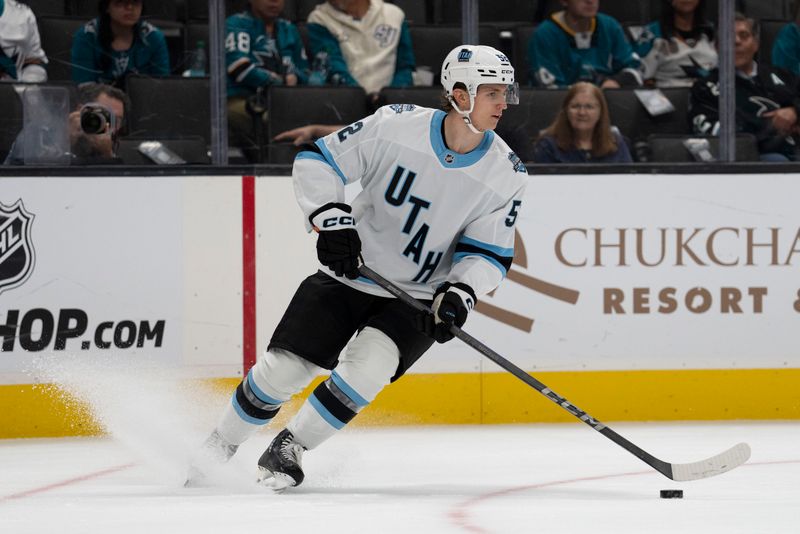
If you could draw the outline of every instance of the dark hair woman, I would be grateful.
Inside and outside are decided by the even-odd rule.
[[[696,79],[703,76],[716,67],[718,58],[714,42],[714,25],[706,19],[705,12],[706,0],[663,0],[661,17],[647,25],[629,28],[635,50],[642,60],[643,77],[646,81],[659,87],[690,87]]]
[[[168,51],[164,34],[157,28],[148,22],[141,19],[145,0],[99,0],[98,5],[98,16],[87,23],[77,31],[73,39],[71,59],[73,81],[79,85],[90,82],[99,82],[119,86],[123,86],[125,74],[136,73],[157,76],[166,76],[170,72]]]

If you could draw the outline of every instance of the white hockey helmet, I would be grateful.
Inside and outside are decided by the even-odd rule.
[[[514,77],[514,69],[505,54],[492,47],[484,45],[461,45],[449,52],[442,65],[441,76],[441,82],[448,98],[452,97],[454,87],[456,83],[460,82],[464,84],[471,98],[471,109],[480,84],[503,84],[508,86],[506,100],[507,104],[519,104],[519,89]]]

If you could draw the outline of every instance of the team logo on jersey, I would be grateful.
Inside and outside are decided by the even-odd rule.
[[[467,49],[463,49],[459,52],[458,57],[458,61],[461,62],[468,62],[471,58],[473,54],[472,50]]]
[[[383,24],[377,26],[373,34],[374,38],[378,41],[380,47],[385,48],[389,47],[395,39],[395,37],[398,33],[398,29],[389,25]]]
[[[453,154],[452,154],[449,153],[444,156],[444,161],[449,164],[453,163],[454,159],[455,159]]]
[[[0,294],[4,291],[20,285],[25,282],[32,272],[35,264],[35,254],[31,238],[31,225],[34,215],[26,211],[21,199],[9,207],[0,202]]]
[[[391,104],[389,107],[398,114],[402,113],[405,111],[410,111],[414,110],[416,106],[412,104]]]
[[[508,153],[508,158],[511,162],[515,171],[515,172],[519,172],[527,174],[527,170],[519,157],[512,151]]]

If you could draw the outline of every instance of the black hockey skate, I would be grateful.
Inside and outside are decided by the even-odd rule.
[[[187,479],[184,484],[185,487],[196,487],[206,485],[210,474],[221,465],[228,462],[238,449],[238,445],[233,444],[229,442],[215,429],[204,442],[199,451],[192,457],[187,475]]]
[[[294,440],[293,434],[285,428],[274,439],[258,461],[259,473],[258,483],[276,491],[281,491],[289,487],[296,486],[302,483],[304,476],[301,465],[302,457],[305,448]]]

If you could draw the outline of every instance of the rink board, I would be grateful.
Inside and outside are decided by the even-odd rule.
[[[506,282],[482,300],[464,329],[594,416],[606,420],[747,419],[800,418],[800,352],[795,341],[800,321],[800,218],[794,205],[800,194],[800,176],[788,174],[757,175],[609,175],[532,177],[517,224],[517,257]],[[89,358],[129,358],[131,363],[181,369],[187,378],[235,384],[246,365],[260,355],[299,281],[316,269],[313,235],[306,235],[289,177],[287,176],[0,178],[0,344],[0,437],[95,433],[98,427],[85,413],[38,383],[47,383],[47,366]],[[407,377],[388,389],[356,421],[361,424],[386,424],[565,421],[572,417],[458,341],[434,347]]]

